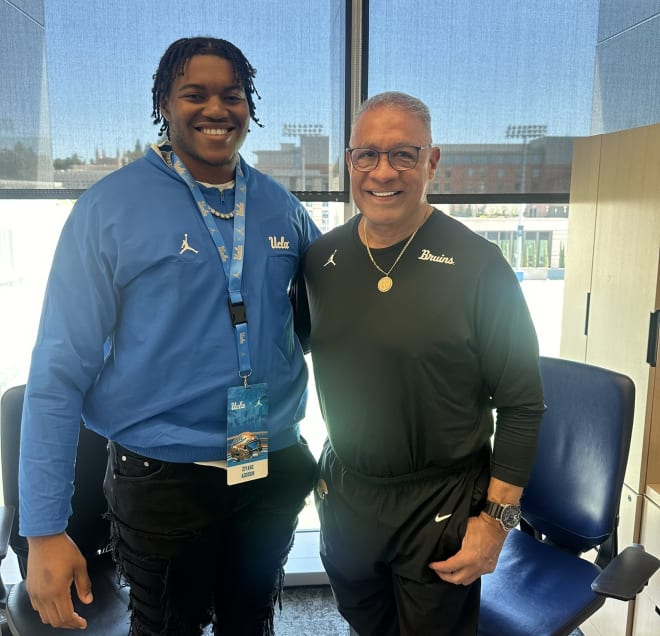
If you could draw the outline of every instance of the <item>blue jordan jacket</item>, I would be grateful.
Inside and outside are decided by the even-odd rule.
[[[69,516],[80,414],[89,428],[136,452],[159,459],[180,462],[205,461],[226,458],[227,388],[239,385],[236,338],[228,309],[227,282],[215,244],[186,183],[164,162],[157,147],[150,148],[144,157],[103,178],[80,197],[63,229],[53,261],[28,380],[22,427],[20,531],[30,537],[64,531]],[[298,442],[298,422],[304,415],[308,377],[301,346],[294,333],[289,288],[298,271],[302,255],[320,233],[299,201],[273,180],[241,161],[247,184],[245,248],[242,291],[246,307],[251,368],[250,383],[267,382],[269,401],[269,447],[272,452]],[[203,188],[210,205],[233,207],[233,189],[226,202],[217,189]],[[232,221],[220,219],[215,223],[230,246]]]

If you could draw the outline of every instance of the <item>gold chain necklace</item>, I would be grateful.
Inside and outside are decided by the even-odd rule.
[[[230,219],[234,218],[234,213],[233,211],[229,213],[222,213],[218,211],[207,203],[209,211],[210,211],[213,216],[223,219]]]
[[[221,199],[223,200],[223,190],[228,189],[232,189],[235,185],[235,180],[231,180],[231,181],[224,184],[212,184],[204,182],[199,182],[206,187],[218,189],[221,195]],[[214,208],[205,200],[208,209],[212,215],[218,218],[225,219],[230,219],[234,218],[234,211],[227,213],[223,213],[219,211]]]
[[[222,213],[214,208],[204,199],[205,208],[215,217],[227,220],[234,218],[234,211],[227,213]],[[161,154],[166,163],[170,168],[175,169],[172,160],[172,155],[171,151],[162,151]],[[222,189],[217,185],[202,182],[198,182],[207,187],[218,188],[222,194]],[[235,184],[235,179],[223,185],[228,189],[232,188]]]
[[[363,224],[363,230],[366,249],[369,257],[372,263],[384,276],[379,279],[377,285],[378,290],[384,293],[389,291],[393,285],[393,280],[389,275],[393,270],[414,238],[417,232],[420,228],[423,222],[417,228],[409,238],[399,253],[393,264],[388,271],[383,270],[375,261],[371,252],[368,240],[366,226],[366,217]]]

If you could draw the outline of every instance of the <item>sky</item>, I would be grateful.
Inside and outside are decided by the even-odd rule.
[[[344,51],[343,9],[339,0],[265,0],[250,2],[231,0],[198,0],[192,4],[175,0],[44,0],[48,91],[54,159],[77,154],[85,159],[93,158],[97,150],[107,154],[156,141],[157,129],[150,121],[152,76],[166,47],[177,38],[204,34],[227,39],[238,45],[257,69],[256,86],[262,98],[257,101],[257,114],[266,128],[253,127],[242,153],[252,162],[254,149],[278,149],[281,143],[297,141],[283,135],[284,124],[322,124],[324,132],[332,134],[331,152],[341,152],[344,143],[342,126]],[[371,0],[369,47],[369,94],[386,90],[403,90],[424,99],[431,108],[434,122],[433,133],[435,143],[506,143],[504,132],[509,124],[547,124],[549,135],[568,136],[590,134],[598,0],[439,0],[432,2],[417,0]]]
[[[439,138],[450,143],[473,143],[487,137],[492,144],[505,142],[504,133],[509,124],[547,124],[549,135],[566,136],[589,133],[591,114],[598,11],[598,2],[593,0],[442,0],[430,3],[372,0],[370,26],[375,35],[370,38],[371,58],[378,61],[373,71],[375,76],[368,86],[376,92],[394,87],[416,94],[433,106]],[[391,38],[378,35],[392,32],[392,25],[396,25],[396,38],[409,33],[411,37],[392,51]],[[418,7],[417,11],[410,10],[412,4]]]

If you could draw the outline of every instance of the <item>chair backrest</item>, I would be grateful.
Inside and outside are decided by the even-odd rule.
[[[613,371],[587,364],[560,359],[541,357],[540,365],[547,410],[541,425],[538,450],[531,476],[521,502],[524,520],[553,543],[579,554],[602,544],[614,533],[618,520],[618,510],[632,432],[635,391],[633,382],[629,377]]]
[[[102,488],[107,458],[107,440],[87,429],[81,422],[75,474],[75,489],[72,501],[73,513],[69,521],[67,531],[88,561],[94,561],[109,543],[109,522],[103,518],[107,508]],[[19,506],[18,470],[20,447],[20,432],[25,386],[21,385],[7,390],[1,398],[0,411],[0,434],[4,504],[14,506],[16,511],[9,544],[17,555],[22,574],[25,575],[27,554],[27,540],[18,534]]]

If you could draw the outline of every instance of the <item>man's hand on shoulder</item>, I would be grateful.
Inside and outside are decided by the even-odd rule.
[[[33,609],[39,613],[42,622],[57,628],[82,629],[87,628],[87,621],[74,611],[70,585],[75,585],[77,595],[82,603],[89,604],[93,601],[91,582],[88,575],[86,562],[76,545],[66,533],[54,535],[28,538],[29,548],[26,585]]]

